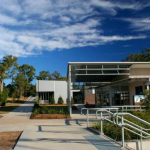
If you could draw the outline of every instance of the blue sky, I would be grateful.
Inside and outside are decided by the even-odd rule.
[[[74,0],[9,0],[5,0],[0,2],[0,60],[3,56],[11,54],[18,57],[18,61],[20,65],[25,63],[32,65],[36,68],[36,74],[38,75],[39,71],[44,70],[49,70],[51,73],[57,69],[64,77],[67,71],[67,62],[82,61],[119,61],[123,59],[128,55],[132,53],[137,52],[146,47],[150,47],[150,0]]]

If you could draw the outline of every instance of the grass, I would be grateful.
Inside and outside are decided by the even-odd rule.
[[[7,104],[6,102],[6,106],[0,106],[0,114],[6,114],[10,112],[18,107],[26,101],[24,101],[18,100],[20,101],[16,101],[13,103],[9,101],[8,102]]]
[[[118,126],[111,123],[105,122],[103,124],[103,128],[104,134],[118,141],[122,140],[121,139],[121,127]],[[137,112],[136,111],[132,112],[132,114],[150,123],[150,112],[145,111],[141,112]],[[136,139],[140,139],[138,138],[140,137],[135,134],[126,130],[125,131],[125,140]],[[125,120],[126,119],[144,128],[145,128],[149,129],[150,127],[145,125],[138,121],[134,119],[129,116],[125,116]],[[93,124],[93,128],[99,131],[100,131],[100,123],[97,123],[97,122]],[[129,128],[132,130],[134,129]],[[137,132],[136,129],[135,132]],[[150,133],[150,131],[147,132]]]
[[[12,132],[0,132],[0,150],[12,150],[15,146],[21,134],[21,131],[14,131]]]

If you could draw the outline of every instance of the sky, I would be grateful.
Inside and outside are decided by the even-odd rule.
[[[4,56],[11,54],[18,57],[18,62],[20,65],[25,64],[33,65],[36,69],[36,74],[37,76],[41,70],[49,70],[51,74],[56,70],[60,72],[64,76],[66,76],[67,70],[67,62],[110,61],[120,61],[130,54],[139,52],[146,47],[150,47],[150,0],[33,0],[0,0],[0,60]]]

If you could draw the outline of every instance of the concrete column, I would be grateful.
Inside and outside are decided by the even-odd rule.
[[[112,97],[111,86],[109,88],[109,106],[112,106]]]
[[[70,114],[72,114],[71,100],[71,65],[69,65],[68,74],[68,84],[67,82],[68,86],[68,109]]]

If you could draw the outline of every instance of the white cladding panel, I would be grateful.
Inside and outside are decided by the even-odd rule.
[[[63,99],[65,104],[66,102],[67,104],[67,82],[65,81],[55,81],[41,80],[37,80],[36,83],[36,91],[39,92],[54,92],[55,103],[59,102],[58,101],[59,96],[61,96]]]
[[[55,86],[54,85],[55,81],[41,80],[40,80],[35,81],[37,82],[36,87],[36,91],[39,92],[53,92],[55,90]]]
[[[55,93],[54,91],[55,97],[55,101],[57,104],[59,96],[61,96],[63,99],[65,104],[66,102],[67,104],[67,82],[65,81],[55,81]]]

